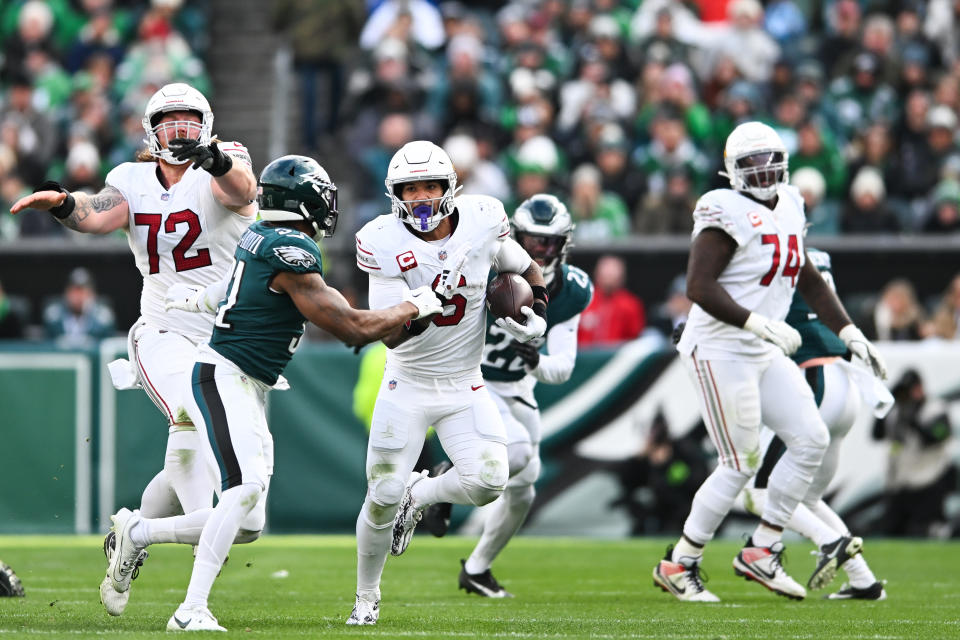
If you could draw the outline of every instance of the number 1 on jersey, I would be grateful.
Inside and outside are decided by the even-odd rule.
[[[227,293],[225,303],[220,306],[215,321],[215,326],[227,330],[232,329],[232,325],[226,320],[226,314],[236,303],[245,266],[245,262],[237,259]]]
[[[800,271],[801,263],[798,238],[794,233],[787,237],[787,252],[786,261],[783,268],[782,276],[791,278],[791,286],[795,286],[797,277]],[[769,286],[776,274],[780,265],[781,255],[779,238],[778,234],[765,234],[760,237],[763,245],[769,244],[773,245],[772,263],[770,268],[760,281],[761,286]]]

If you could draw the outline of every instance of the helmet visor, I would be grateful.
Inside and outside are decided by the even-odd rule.
[[[761,189],[771,187],[783,182],[787,166],[785,160],[785,154],[781,151],[762,151],[738,158],[735,165],[746,186]]]

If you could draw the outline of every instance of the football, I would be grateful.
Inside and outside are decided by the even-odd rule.
[[[532,306],[534,299],[532,289],[526,280],[520,275],[516,273],[500,273],[488,283],[486,295],[486,305],[489,311],[497,318],[511,317],[518,322],[525,323],[526,318],[520,311],[522,306]]]

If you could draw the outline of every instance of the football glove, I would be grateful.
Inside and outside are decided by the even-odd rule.
[[[404,289],[402,296],[404,301],[414,304],[417,308],[418,312],[417,319],[443,312],[443,304],[431,288],[425,285],[416,289]]]
[[[774,321],[759,314],[751,312],[743,328],[750,331],[762,339],[775,345],[781,349],[785,355],[789,356],[796,352],[802,342],[799,332],[784,321]]]
[[[513,340],[510,345],[521,359],[527,371],[533,371],[539,365],[540,357],[540,352],[537,347],[530,343],[523,343]]]
[[[215,177],[224,176],[232,167],[232,159],[221,151],[215,142],[208,145],[202,145],[198,140],[182,138],[176,138],[168,142],[168,148],[176,159],[192,161],[194,169],[202,168]]]
[[[25,594],[22,584],[15,572],[5,563],[0,560],[0,597],[23,597]]]
[[[867,340],[862,331],[852,324],[848,324],[840,330],[838,335],[843,341],[853,354],[869,365],[875,376],[884,381],[887,377],[887,367],[880,354],[871,342]]]
[[[437,294],[446,297],[450,297],[459,285],[461,274],[471,248],[471,244],[464,244],[449,257],[449,262],[445,261],[445,266],[434,289]],[[446,266],[449,263],[450,267]]]
[[[176,310],[180,310],[195,313],[202,312],[201,305],[203,304],[204,290],[205,289],[180,283],[175,283],[168,288],[165,295],[165,311]]]
[[[545,319],[534,312],[533,309],[527,306],[522,306],[520,310],[526,318],[526,322],[521,324],[509,317],[499,318],[495,321],[497,325],[503,328],[515,338],[518,342],[523,343],[529,342],[535,338],[543,336],[546,331],[547,325]]]

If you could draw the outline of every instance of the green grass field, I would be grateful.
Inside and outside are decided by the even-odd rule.
[[[352,629],[343,624],[352,607],[355,578],[354,538],[345,536],[267,536],[251,545],[235,546],[211,597],[211,609],[230,633],[269,638],[329,638],[352,637],[405,638],[804,638],[925,639],[960,638],[960,543],[868,540],[865,552],[877,576],[888,580],[886,602],[826,602],[817,591],[802,602],[789,601],[735,576],[730,566],[739,544],[720,540],[710,545],[704,566],[711,579],[708,585],[724,602],[710,605],[682,603],[653,587],[650,573],[668,541],[645,539],[621,540],[517,538],[495,565],[495,574],[517,598],[502,600],[482,599],[457,590],[458,560],[469,552],[473,539],[452,537],[439,540],[418,534],[404,556],[387,560],[379,625]],[[105,566],[99,537],[24,537],[0,536],[0,557],[17,571],[25,586],[27,598],[0,598],[0,637],[139,638],[166,636],[165,623],[185,594],[192,559],[188,546],[156,545],[133,587],[130,603],[122,618],[110,618],[99,603],[98,588]],[[788,547],[787,570],[803,583],[813,568],[812,545],[795,542]],[[840,587],[842,572],[832,587]]]

